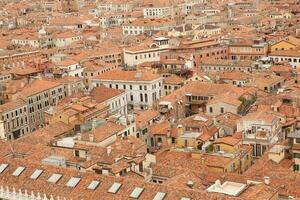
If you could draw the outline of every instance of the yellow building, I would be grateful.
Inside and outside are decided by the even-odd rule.
[[[278,51],[281,50],[293,50],[297,49],[300,45],[300,39],[296,38],[292,36],[289,36],[287,39],[283,40],[280,41],[275,43],[276,44],[271,45],[269,51],[272,52]]]
[[[224,138],[220,138],[213,143],[213,148],[214,152],[222,155],[231,157],[232,159],[232,163],[231,161],[230,166],[225,165],[225,171],[236,172],[242,173],[244,172],[251,166],[252,162],[252,155],[251,157],[252,151],[252,147],[247,145],[242,145],[241,143],[241,139],[239,139],[232,137],[222,137]]]

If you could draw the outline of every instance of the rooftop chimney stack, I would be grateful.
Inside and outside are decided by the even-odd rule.
[[[107,149],[107,155],[110,156],[111,154],[112,148],[113,147],[109,146],[105,149]]]
[[[270,178],[267,176],[265,176],[264,179],[264,183],[267,185],[271,184],[270,183]]]
[[[194,184],[193,181],[189,180],[187,183],[187,186],[191,188],[193,188]]]
[[[96,128],[96,119],[93,119],[92,122],[92,130],[95,130]]]
[[[94,142],[94,134],[89,134],[89,140],[90,142]]]

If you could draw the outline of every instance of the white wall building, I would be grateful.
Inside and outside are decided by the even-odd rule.
[[[147,109],[152,107],[153,103],[157,101],[161,96],[161,92],[162,82],[163,78],[156,74],[149,72],[133,71],[115,70],[111,70],[99,76],[91,81],[91,88],[103,85],[110,88],[122,89],[126,91],[128,103],[131,109],[135,108],[136,109]]]
[[[279,50],[281,51],[276,51],[269,54],[269,57],[272,61],[277,62],[289,62],[290,65],[295,69],[300,67],[300,52],[299,52],[295,50]]]
[[[138,46],[134,47],[125,48],[124,51],[124,63],[127,65],[131,66],[135,66],[142,63],[147,62],[160,61],[160,54],[163,52],[167,51],[169,48],[169,39],[164,37],[160,37],[146,43],[146,42]]]
[[[143,19],[137,19],[133,21],[126,23],[122,26],[123,34],[124,35],[138,35],[142,34],[147,31],[168,31],[175,25],[175,21],[173,20],[160,18],[152,19],[145,18]]]

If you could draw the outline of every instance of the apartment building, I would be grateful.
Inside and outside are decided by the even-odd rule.
[[[103,103],[109,106],[109,114],[117,114],[126,115],[127,113],[128,106],[127,97],[126,91],[120,89],[110,88],[104,86],[100,86],[98,87],[94,87],[90,93],[90,96],[98,103]]]
[[[17,99],[19,100],[9,102],[2,105],[0,105],[0,139],[9,140],[13,140],[18,138],[30,132],[29,125],[29,121],[26,102],[20,99]]]
[[[97,76],[106,72],[117,68],[117,66],[111,63],[107,63],[103,61],[99,60],[92,60],[92,59],[88,61],[82,63],[83,69],[84,67],[83,75],[84,79],[84,83],[87,87],[90,85],[91,79]]]
[[[168,51],[164,52],[161,53],[161,61],[163,61],[169,59],[177,59],[182,57],[183,55],[187,57],[191,57],[192,55],[194,62],[194,66],[200,66],[201,62],[208,59],[227,59],[228,57],[228,47],[224,45],[219,41],[215,38],[204,38],[206,39],[202,39],[196,40],[183,42],[178,46],[174,47],[170,47]]]
[[[44,121],[44,112],[49,109],[53,105],[57,105],[58,101],[63,99],[67,94],[64,88],[63,84],[57,82],[45,80],[35,80],[30,84],[23,88],[21,92],[14,95],[14,99],[18,97],[22,99],[26,102],[28,115],[28,119],[30,130],[30,132],[34,131],[39,128],[43,127]]]
[[[123,33],[123,35],[138,35],[142,34],[146,32],[157,31],[168,31],[175,25],[175,21],[170,19],[160,19],[162,18],[151,19],[145,18],[147,19],[137,19],[124,24],[122,27]]]
[[[260,110],[248,114],[240,119],[237,124],[237,132],[243,131],[243,144],[251,145],[253,148],[252,156],[259,157],[263,155],[271,146],[277,142],[282,139],[282,135],[280,122],[280,118],[275,115],[270,111],[264,110]]]
[[[210,108],[207,107],[207,103],[212,100],[217,99],[221,96],[226,94],[230,94],[236,98],[238,98],[244,94],[243,89],[227,84],[218,84],[206,83],[198,81],[192,81],[164,97],[160,99],[158,107],[161,114],[169,116],[170,115],[176,119],[181,119],[188,116],[202,112],[208,112],[205,110]]]
[[[160,6],[162,7],[152,6],[153,5],[146,7],[143,8],[143,14],[144,18],[164,18],[169,17],[171,16],[172,8],[169,6]]]
[[[61,78],[61,77],[66,76],[83,77],[83,71],[84,69],[77,60],[74,60],[71,58],[64,60],[55,64],[56,70],[53,71],[54,76]]]
[[[121,25],[127,20],[126,16],[122,13],[104,13],[100,18],[100,26],[103,28],[116,27]]]
[[[257,60],[267,56],[268,48],[268,47],[267,43],[261,40],[236,40],[231,43],[228,48],[229,59],[234,60],[248,60],[246,59],[253,60]]]
[[[289,133],[287,136],[289,142],[290,152],[292,156],[293,160],[293,169],[294,171],[299,173],[300,171],[300,152],[299,148],[300,144],[300,132],[298,131],[294,131],[296,132]]]
[[[286,79],[283,77],[278,76],[273,74],[263,73],[258,73],[253,75],[253,80],[249,85],[255,86],[256,87],[266,92],[272,93],[276,93],[278,90],[278,89],[282,88],[284,84]]]
[[[162,96],[161,92],[162,82],[163,78],[158,75],[151,72],[137,71],[130,71],[120,70],[112,70],[102,74],[92,79],[90,88],[97,87],[103,85],[110,88],[121,89],[125,90],[127,94],[127,99],[129,106],[129,108],[134,109],[142,109],[142,110],[151,108],[154,102],[155,102]]]
[[[107,11],[116,12],[128,12],[132,10],[136,4],[132,2],[127,1],[123,2],[119,2],[103,1],[97,1],[97,6],[99,11],[102,12],[109,12]]]
[[[88,49],[84,51],[87,55],[87,58],[90,59],[99,60],[103,61],[107,63],[113,64],[121,67],[123,64],[123,49],[120,47],[115,45],[110,42],[102,44],[101,44],[92,49]]]
[[[160,54],[163,52],[167,51],[169,47],[169,39],[164,37],[159,37],[152,40],[150,40],[141,44],[137,46],[126,48],[124,50],[124,63],[128,65],[129,66],[135,66],[142,63],[147,62],[160,61]]]
[[[249,72],[253,71],[254,65],[254,64],[252,61],[248,60],[238,61],[234,61],[226,59],[206,59],[201,61],[201,69],[207,72],[217,72],[230,71],[234,71]]]
[[[52,107],[46,111],[44,113],[45,123],[48,124],[54,124],[58,122],[62,122],[68,125],[77,127],[80,125],[90,122],[95,119],[104,118],[106,117],[108,113],[108,109],[109,109],[107,105],[103,103],[97,103],[92,97],[88,96],[83,96],[85,97],[77,98],[73,98],[69,101],[68,102],[63,104],[56,107]]]
[[[287,62],[295,69],[299,68],[300,66],[300,52],[297,50],[280,50],[272,52],[267,56],[276,63],[283,62]]]

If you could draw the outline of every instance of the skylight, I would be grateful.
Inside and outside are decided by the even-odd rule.
[[[161,192],[157,192],[154,198],[152,199],[155,200],[163,200],[165,198],[166,194],[166,193]]]
[[[74,188],[75,186],[76,188],[76,186],[79,182],[81,179],[82,178],[75,177],[71,177],[67,183],[66,182],[66,186]]]
[[[25,170],[25,167],[19,166],[21,167],[19,167],[14,171],[12,175],[17,177],[18,176]]]
[[[91,190],[94,190],[99,186],[100,182],[98,181],[92,181],[87,188]]]
[[[55,174],[57,173],[53,174],[52,175],[48,180],[48,182],[53,183],[55,183],[53,184],[57,183],[62,176],[61,174]]]
[[[30,177],[30,178],[35,180],[42,174],[43,170],[39,169],[36,169],[32,174]]]
[[[0,173],[1,173],[7,168],[8,164],[1,164],[0,167]]]
[[[114,183],[113,184],[109,189],[108,192],[110,193],[114,193],[114,194],[118,192],[118,191],[122,185],[122,184],[116,182]]]
[[[131,199],[132,198],[138,199],[142,192],[143,192],[144,188],[136,187],[132,192],[130,195]]]

